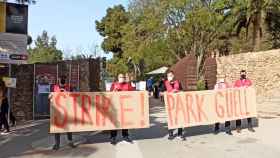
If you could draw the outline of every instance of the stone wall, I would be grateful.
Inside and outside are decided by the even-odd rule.
[[[34,66],[32,65],[22,65],[20,66],[16,65],[12,65],[12,77],[18,78],[17,79],[17,85],[16,89],[11,89],[11,99],[10,101],[11,109],[13,113],[18,121],[32,120],[33,118],[33,84],[34,80],[33,76]]]
[[[246,53],[217,58],[217,78],[226,78],[227,81],[231,83],[240,78],[240,74],[239,74],[242,69],[246,70],[248,74],[248,78],[252,80],[255,87],[257,91],[257,95],[262,96],[271,96],[275,90],[280,90],[280,49],[274,50],[262,52]]]

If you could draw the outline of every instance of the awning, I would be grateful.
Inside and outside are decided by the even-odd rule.
[[[164,67],[166,66],[159,68],[148,73],[145,74],[150,75],[162,74],[165,74],[167,72],[168,68],[169,67]]]

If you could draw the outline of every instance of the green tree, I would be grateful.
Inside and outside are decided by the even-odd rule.
[[[108,8],[106,16],[100,21],[96,21],[96,29],[103,38],[104,36],[104,40],[102,44],[102,48],[105,52],[109,53],[110,52],[114,53],[114,55],[119,56],[121,56],[123,52],[122,35],[122,28],[128,21],[128,17],[127,13],[125,9],[122,5],[117,5],[112,8]]]
[[[57,49],[56,44],[57,46],[57,41],[55,36],[52,36],[50,40],[48,34],[46,31],[43,31],[42,35],[38,36],[35,42],[35,46],[34,48],[30,48],[28,49],[29,57],[28,62],[31,63],[42,63],[53,62],[62,60],[63,56],[63,55],[62,51]]]
[[[267,6],[266,13],[265,21],[267,29],[267,30],[270,34],[269,40],[272,42],[272,47],[273,49],[278,48],[280,48],[280,1],[278,0],[272,0],[270,4]]]
[[[236,34],[247,41],[244,45],[248,45],[249,43],[249,48],[245,49],[245,51],[259,51],[259,50],[275,48],[275,42],[277,42],[279,38],[276,36],[275,31],[278,29],[276,25],[278,20],[279,19],[275,18],[279,14],[279,10],[280,2],[277,0],[236,0],[232,2],[232,7],[228,10],[228,14],[233,17],[234,23],[232,27]],[[269,44],[273,42],[274,44]],[[272,36],[272,38],[268,38]]]
[[[121,51],[121,56],[115,56],[110,63],[113,71],[121,71],[125,70],[136,73],[135,75],[140,76],[149,71],[155,68],[166,65],[171,65],[188,54],[194,54],[197,58],[198,67],[197,65],[198,79],[202,79],[205,59],[213,52],[219,52],[220,55],[226,55],[234,53],[238,53],[246,51],[275,48],[279,45],[279,16],[279,0],[184,0],[131,0],[127,11],[123,10],[126,14],[126,22],[120,27],[116,27],[115,32],[119,32],[118,41],[122,45],[118,45]],[[143,65],[144,69],[136,74],[137,65]],[[102,34],[105,38],[104,42],[108,42],[109,35]],[[105,29],[104,24],[99,24],[103,33]],[[115,65],[119,70],[113,68]],[[108,18],[108,15],[102,19]]]

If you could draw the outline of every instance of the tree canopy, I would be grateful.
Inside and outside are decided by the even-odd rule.
[[[105,52],[112,52],[115,54],[113,59],[109,63],[109,71],[115,76],[118,72],[127,71],[134,72],[136,76],[141,76],[152,69],[173,64],[188,54],[193,54],[197,57],[198,65],[197,69],[198,73],[198,77],[203,76],[203,67],[205,58],[211,54],[226,55],[251,51],[257,51],[275,48],[279,48],[280,44],[280,38],[279,34],[280,30],[280,23],[279,19],[280,15],[280,4],[279,0],[171,0],[131,0],[127,8],[120,5],[108,8],[106,16],[100,21],[96,21],[96,29],[104,39],[102,47]]]
[[[29,56],[28,63],[42,63],[53,62],[57,61],[62,60],[63,56],[63,52],[56,47],[57,43],[57,40],[55,36],[52,36],[51,39],[46,31],[43,31],[42,35],[38,36],[35,42],[35,47],[33,48],[29,48],[28,50]]]

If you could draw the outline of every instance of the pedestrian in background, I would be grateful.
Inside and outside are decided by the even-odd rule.
[[[4,124],[5,131],[1,133],[1,135],[5,135],[9,134],[10,130],[10,128],[8,122],[8,118],[9,108],[8,97],[7,99],[6,94],[7,88],[4,81],[2,80],[0,80],[0,107],[1,105],[0,110],[0,130]]]

